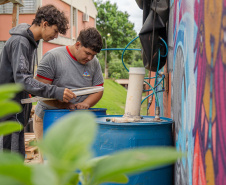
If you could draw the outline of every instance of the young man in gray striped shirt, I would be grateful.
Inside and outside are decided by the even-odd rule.
[[[103,45],[101,36],[98,31],[94,28],[88,28],[81,31],[74,45],[66,46],[59,47],[49,51],[43,57],[38,67],[36,79],[44,83],[51,84],[55,85],[59,87],[65,87],[69,89],[73,89],[86,87],[97,86],[103,86],[104,82],[100,64],[98,60],[95,55],[100,52]],[[77,97],[68,103],[62,103],[58,101],[53,101],[39,102],[36,106],[34,118],[34,129],[37,140],[38,139],[42,138],[43,132],[43,123],[44,111],[45,109],[68,108],[87,109],[93,106],[102,98],[103,92],[98,92],[96,93]]]

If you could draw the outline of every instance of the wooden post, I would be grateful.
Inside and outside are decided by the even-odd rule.
[[[13,3],[13,7],[12,20],[12,27],[14,27],[18,25],[19,15],[19,6],[24,6],[23,0],[0,0],[0,5],[1,5],[11,2]]]
[[[18,25],[19,15],[19,4],[17,3],[13,3],[13,7],[12,22],[12,27],[14,27]]]

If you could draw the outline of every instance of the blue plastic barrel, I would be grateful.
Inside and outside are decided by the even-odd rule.
[[[117,116],[100,116],[96,119],[99,126],[97,136],[93,146],[94,151],[97,156],[107,155],[119,150],[139,147],[148,146],[172,146],[173,144],[172,126],[173,120],[168,118],[161,117],[162,122],[146,122],[124,123],[118,123],[108,122],[108,120]],[[137,175],[130,176],[128,185],[173,185],[173,165],[169,165],[157,169],[144,172]],[[111,183],[104,183],[104,185],[115,185],[117,184]],[[149,119],[154,118],[149,116],[143,116]],[[116,117],[121,117],[120,115]]]
[[[45,110],[45,114],[43,120],[43,133],[45,133],[48,128],[55,122],[60,118],[63,117],[63,116],[75,111],[82,111],[80,110],[82,109],[76,110],[78,109],[73,110],[63,109],[48,109],[50,110]],[[102,108],[91,108],[82,110],[83,111],[90,111],[94,113],[97,117],[99,116],[103,116],[106,115],[106,110],[108,109]]]

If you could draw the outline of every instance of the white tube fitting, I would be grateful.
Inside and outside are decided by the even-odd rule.
[[[141,67],[131,67],[129,70],[129,80],[127,96],[126,103],[125,112],[124,117],[139,117],[140,115],[141,102],[142,98],[143,85],[145,73],[145,68]]]

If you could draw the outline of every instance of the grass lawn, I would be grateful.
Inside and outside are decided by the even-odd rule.
[[[127,94],[127,90],[122,86],[112,80],[108,79],[105,79],[104,84],[104,94],[102,98],[94,107],[95,108],[107,108],[107,114],[110,115],[123,115],[125,110],[126,98]],[[141,115],[146,115],[147,102],[145,101],[142,105]]]

